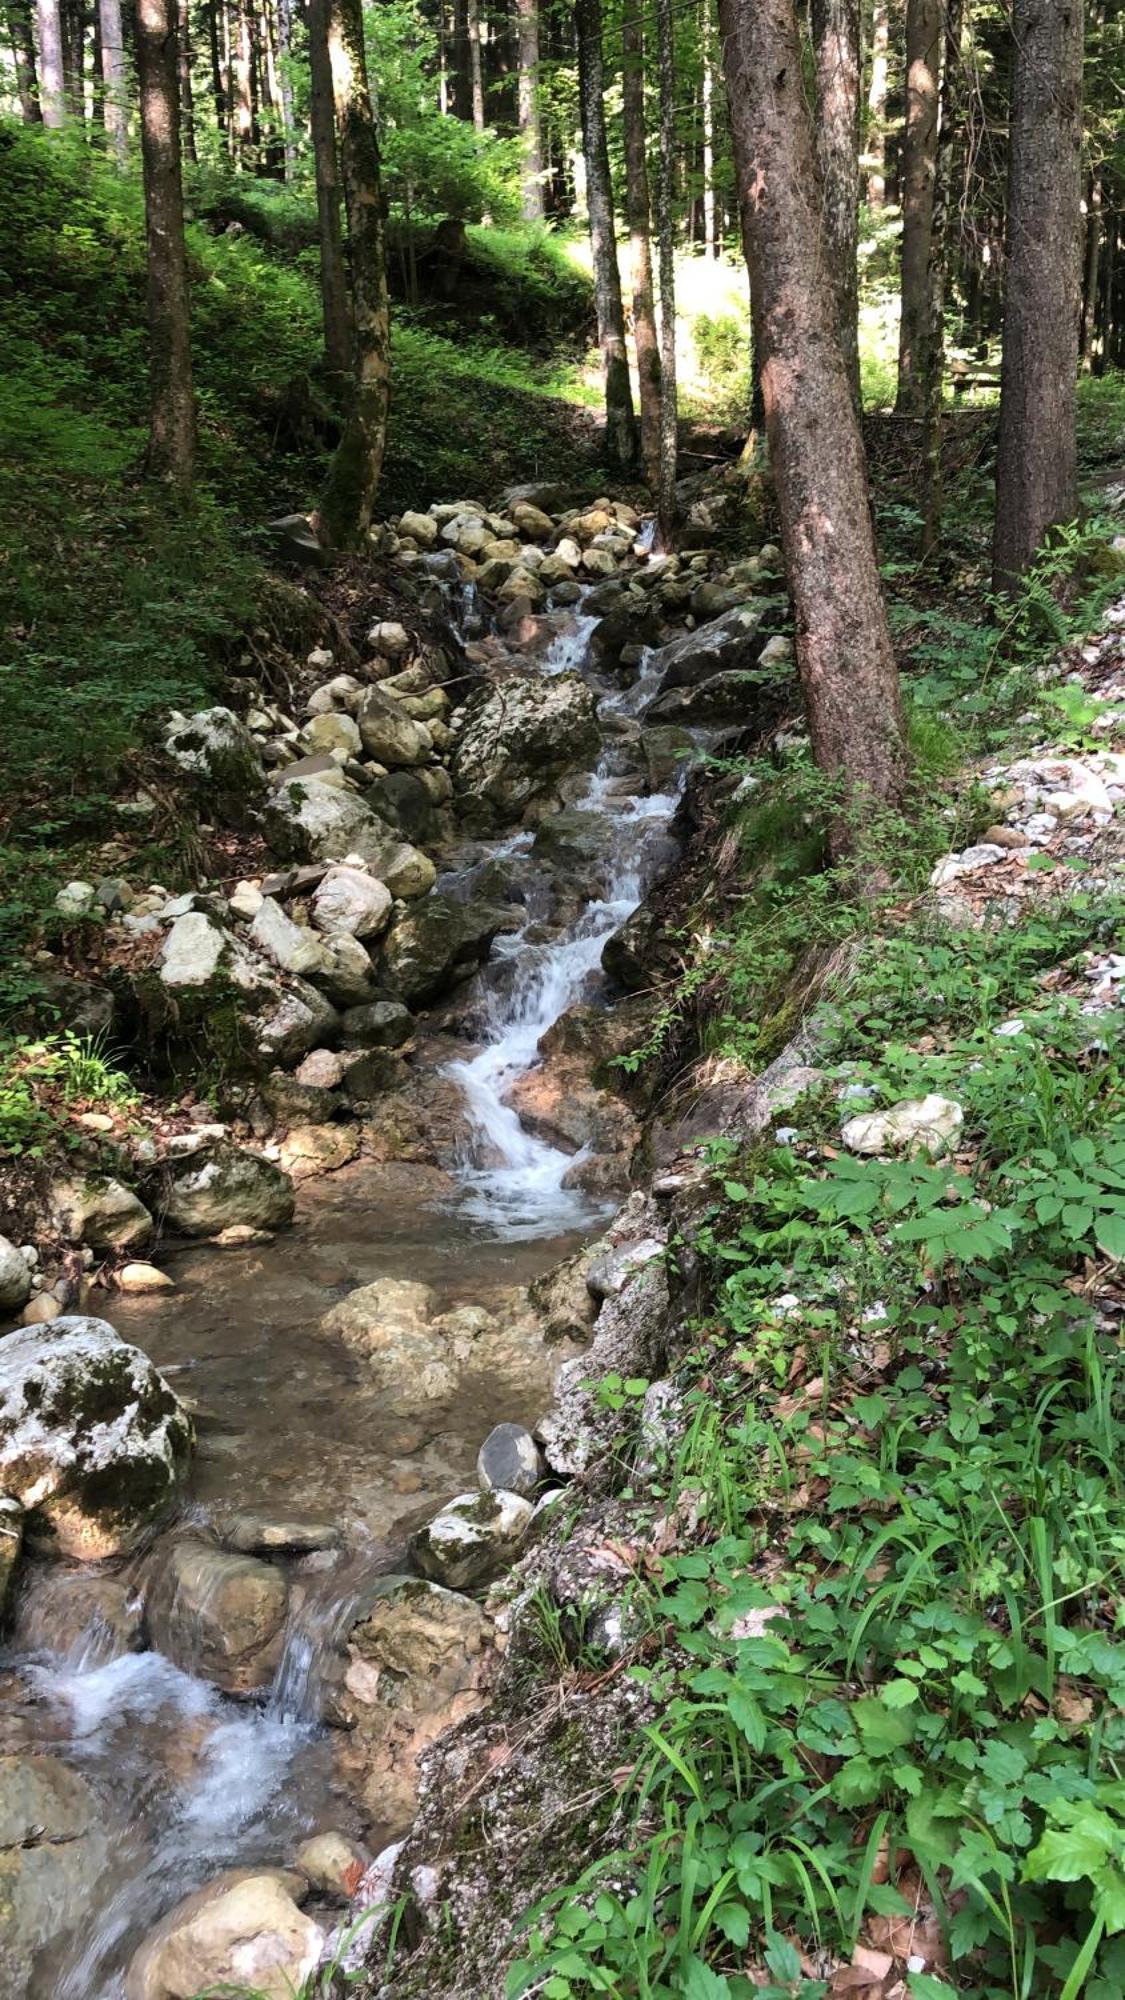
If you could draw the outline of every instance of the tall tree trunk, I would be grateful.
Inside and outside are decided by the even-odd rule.
[[[714,98],[714,78],[712,54],[712,30],[710,0],[705,0],[701,26],[702,187],[704,242],[707,256],[713,259],[719,256],[719,244],[716,224]]]
[[[860,0],[810,0],[817,95],[817,156],[823,197],[824,237],[836,301],[842,347],[857,408],[861,402],[858,339],[858,222],[861,55],[860,38]]]
[[[218,13],[223,0],[208,0],[206,11],[212,94],[217,130],[225,134],[227,127],[227,110]]]
[[[657,188],[657,231],[659,251],[661,348],[660,365],[660,440],[657,506],[659,542],[664,549],[671,549],[675,517],[675,492],[678,458],[678,414],[676,369],[675,258],[676,87],[673,0],[656,0],[660,111],[659,156]]]
[[[952,189],[954,143],[961,127],[962,91],[962,39],[964,0],[942,0],[943,48],[938,145],[936,155],[928,285],[929,295],[929,371],[924,412],[923,465],[923,554],[931,553],[938,542],[942,510],[942,415],[945,363],[945,309],[949,211]]]
[[[538,0],[516,0],[518,51],[518,124],[522,145],[522,169],[521,173],[522,213],[526,220],[540,220],[544,212],[542,177],[544,164],[539,99],[539,37]]]
[[[236,158],[240,164],[251,148],[254,137],[253,57],[249,11],[249,0],[232,0],[231,36],[232,80],[231,96],[233,141]]]
[[[472,122],[476,131],[482,134],[485,128],[485,113],[482,64],[480,0],[465,0]]]
[[[641,453],[645,477],[655,498],[658,492],[660,469],[660,351],[654,299],[650,220],[650,201],[645,128],[643,18],[639,7],[629,4],[622,21],[623,73],[623,130],[626,178],[625,197],[627,222],[629,227],[634,340],[639,388]]]
[[[454,114],[465,122],[471,122],[473,115],[473,98],[468,15],[468,0],[453,0],[453,75],[452,106]]]
[[[15,69],[17,92],[24,124],[31,125],[43,123],[43,115],[40,99],[32,24],[31,0],[7,0],[6,16]]]
[[[121,0],[99,0],[100,43],[102,86],[102,111],[105,129],[112,145],[119,165],[124,165],[127,157],[127,75],[122,27]]]
[[[343,253],[340,214],[340,197],[332,75],[328,49],[326,0],[309,0],[310,118],[316,181],[320,278],[326,367],[342,379],[351,368],[351,315]]]
[[[385,451],[390,379],[390,332],[386,266],[384,205],[379,148],[367,76],[361,0],[328,0],[328,44],[339,137],[339,164],[347,215],[354,326],[355,391],[342,436],[331,463],[320,510],[320,528],[328,544],[342,548],[362,543],[370,524]]]
[[[760,351],[767,430],[789,579],[795,605],[797,663],[809,718],[813,753],[820,768],[841,783],[846,798],[833,835],[838,851],[855,844],[859,815],[874,802],[893,805],[901,799],[907,767],[900,689],[883,600],[871,520],[862,437],[837,330],[834,300],[823,280],[814,135],[804,94],[800,45],[793,0],[721,0],[720,19],[741,213]]]
[[[925,411],[931,366],[928,282],[930,258],[938,120],[938,71],[940,36],[940,0],[907,0],[906,17],[907,105],[903,149],[903,223],[901,257],[901,309],[896,410],[901,414],[920,417]]]
[[[577,38],[579,89],[588,214],[593,257],[596,312],[605,383],[607,456],[612,467],[621,473],[633,470],[637,460],[637,439],[625,338],[625,326],[616,242],[612,189],[604,111],[604,84],[601,0],[575,0],[574,15]]]
[[[292,0],[278,0],[277,17],[278,47],[278,75],[283,133],[285,179],[292,182],[297,172],[297,154],[292,84],[290,69],[293,17]]]
[[[60,0],[37,0],[39,48],[40,97],[43,121],[48,128],[57,129],[63,126],[66,116],[65,87]]]
[[[186,497],[192,488],[194,465],[194,418],[187,263],[185,246],[177,81],[178,22],[174,0],[137,0],[136,41],[140,94],[143,174],[145,195],[151,408],[147,469]]]
[[[190,0],[178,0],[178,64],[181,116],[181,129],[184,157],[193,164],[198,162],[195,128],[190,15]]]
[[[867,202],[872,209],[883,208],[886,194],[886,114],[889,40],[888,0],[874,0],[871,47],[871,69],[867,100],[867,131],[865,152],[868,165],[867,180]]]
[[[1096,330],[1102,239],[1103,186],[1100,169],[1091,173],[1089,198],[1087,205],[1082,314],[1080,336],[1080,351],[1083,373],[1092,373]]]
[[[85,108],[83,52],[83,0],[61,0],[62,51],[65,104],[68,115],[84,122]]]
[[[1015,46],[1008,162],[1008,228],[993,576],[997,589],[1015,588],[1050,528],[1077,512],[1075,417],[1080,275],[1083,19],[1082,0],[1014,0],[1012,23]]]

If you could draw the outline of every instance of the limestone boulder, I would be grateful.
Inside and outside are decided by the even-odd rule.
[[[125,2000],[193,2000],[210,1993],[253,1993],[257,2000],[291,2000],[315,1970],[326,1939],[321,1928],[302,1912],[297,1901],[308,1889],[303,1877],[278,1870],[254,1871],[229,1871],[178,1904],[136,1952],[125,1979]]]
[[[302,978],[315,979],[329,969],[331,961],[322,940],[309,928],[296,924],[274,898],[265,896],[250,926],[250,939],[253,945],[282,970]]]
[[[865,1156],[905,1151],[911,1154],[925,1152],[938,1156],[954,1149],[963,1125],[963,1110],[959,1104],[938,1094],[930,1094],[921,1099],[900,1101],[888,1110],[856,1115],[844,1122],[841,1134],[843,1143],[851,1151]]]
[[[397,1414],[407,1413],[429,1403],[448,1402],[457,1384],[457,1368],[447,1331],[436,1325],[437,1305],[433,1291],[423,1283],[383,1277],[350,1293],[323,1317],[320,1328],[326,1336],[337,1338],[362,1359],[364,1368],[385,1395],[387,1408]]]
[[[0,1236],[0,1314],[17,1312],[24,1306],[31,1292],[32,1266],[21,1248],[4,1236]]]
[[[36,1755],[0,1756],[0,2000],[29,2000],[30,1995],[54,1992],[54,1982],[43,1968],[45,1951],[65,1932],[80,1923],[89,1908],[89,1892],[109,1860],[109,1838],[100,1804],[86,1780],[55,1757]]]
[[[275,789],[263,813],[263,824],[272,850],[283,860],[341,862],[351,853],[371,862],[385,847],[391,832],[357,793],[343,786],[331,783],[322,775],[284,778]]]
[[[516,674],[473,695],[465,705],[451,764],[451,773],[463,816],[483,827],[518,819],[533,800],[551,792],[564,774],[593,760],[598,741],[594,694],[578,675],[562,674],[549,679]]]
[[[410,1558],[423,1575],[452,1589],[466,1589],[488,1582],[514,1561],[531,1521],[534,1509],[523,1496],[500,1489],[459,1495],[413,1535],[409,1545]]]
[[[292,1219],[294,1207],[293,1185],[288,1175],[273,1162],[256,1153],[227,1143],[213,1147],[202,1161],[195,1155],[173,1167],[164,1205],[165,1220],[169,1228],[189,1237],[207,1237],[233,1226],[270,1230],[287,1225]]]
[[[756,666],[766,642],[766,633],[763,628],[764,606],[751,602],[732,609],[672,641],[654,654],[651,667],[660,695],[673,688],[692,687],[721,673],[744,671]]]
[[[280,1658],[288,1598],[286,1578],[279,1568],[252,1555],[232,1552],[197,1537],[184,1537],[158,1556],[147,1594],[146,1622],[150,1643],[176,1665],[207,1680],[228,1694],[244,1696],[269,1687]]]
[[[494,938],[502,931],[518,928],[524,917],[511,909],[479,902],[462,903],[438,892],[426,897],[388,933],[383,946],[380,967],[386,986],[410,1008],[427,1004],[474,971],[488,957]]]
[[[315,891],[312,904],[313,920],[318,930],[328,937],[349,936],[362,940],[380,935],[390,921],[393,899],[386,884],[364,870],[349,865],[339,865],[329,869]]]
[[[375,761],[389,767],[409,767],[426,762],[432,753],[432,740],[425,724],[416,721],[379,685],[366,690],[356,718],[364,751]]]
[[[32,1548],[93,1562],[132,1550],[177,1502],[186,1475],[193,1439],[190,1417],[146,1355],[120,1338],[105,1321],[85,1316],[62,1315],[49,1322],[17,1330],[0,1341],[0,1488],[28,1511],[27,1532]]]
[[[182,772],[207,781],[209,791],[217,788],[221,795],[233,797],[258,789],[262,781],[261,763],[257,745],[251,731],[225,706],[216,706],[187,716],[177,715],[172,718],[164,737],[165,753]]]

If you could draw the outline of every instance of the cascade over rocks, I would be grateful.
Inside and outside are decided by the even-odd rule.
[[[28,1512],[27,1539],[34,1549],[91,1562],[130,1551],[173,1508],[182,1487],[194,1439],[190,1417],[147,1357],[119,1338],[111,1326],[96,1318],[63,1315],[46,1324],[15,1331],[0,1342],[0,1490],[12,1495]]]
[[[286,1578],[278,1568],[249,1554],[231,1552],[195,1537],[184,1537],[158,1556],[149,1587],[145,1618],[151,1644],[185,1671],[201,1675],[228,1694],[244,1696],[268,1687],[279,1662],[288,1597]]]

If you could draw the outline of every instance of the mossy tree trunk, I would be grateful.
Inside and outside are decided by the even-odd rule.
[[[371,521],[385,451],[390,387],[390,322],[386,269],[385,212],[378,140],[367,75],[361,0],[327,0],[328,46],[339,138],[339,162],[347,219],[352,292],[355,381],[353,399],[329,473],[319,512],[320,533],[331,547],[356,547],[363,542]]]
[[[626,217],[629,229],[634,338],[639,389],[641,454],[645,476],[654,495],[658,490],[660,467],[660,389],[661,365],[654,296],[645,122],[643,16],[638,8],[629,7],[622,21],[623,71],[623,122]]]
[[[15,66],[15,77],[22,119],[25,124],[38,124],[42,122],[42,114],[32,24],[31,0],[7,0],[6,17]]]
[[[309,0],[308,21],[310,76],[310,121],[315,164],[320,280],[325,359],[329,372],[341,379],[350,374],[352,355],[351,311],[343,253],[340,208],[340,191],[332,76],[327,37],[327,0]]]

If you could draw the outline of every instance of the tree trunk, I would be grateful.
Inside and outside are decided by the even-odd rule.
[[[49,128],[58,129],[65,123],[66,109],[60,0],[37,0],[39,47],[40,94],[43,122]]]
[[[339,164],[347,215],[354,326],[355,394],[330,468],[320,510],[321,533],[332,547],[360,545],[370,525],[385,450],[390,378],[390,330],[386,267],[384,207],[379,148],[367,77],[361,0],[328,0],[328,45],[339,138]]]
[[[44,122],[40,99],[32,24],[31,0],[7,0],[7,21],[15,68],[16,84],[23,122],[29,126]]]
[[[190,494],[194,467],[194,420],[188,283],[184,228],[177,80],[177,18],[174,0],[137,0],[136,40],[140,95],[143,174],[145,192],[151,408],[147,469],[151,475],[165,480],[183,496]]]
[[[823,280],[814,134],[804,94],[800,45],[793,0],[721,0],[720,21],[741,214],[760,350],[767,430],[787,567],[795,607],[797,660],[816,762],[844,791],[833,839],[838,852],[856,844],[863,813],[874,803],[894,806],[902,797],[906,768],[904,717],[874,545],[862,438],[838,335],[833,296]]]
[[[285,179],[291,182],[297,173],[297,156],[292,83],[290,68],[293,17],[292,0],[278,0],[277,20],[278,28],[278,74],[283,132]]]
[[[122,25],[121,0],[99,0],[101,70],[103,87],[102,110],[105,129],[113,148],[119,165],[124,166],[127,155],[127,76]]]
[[[930,554],[936,546],[940,530],[942,506],[942,416],[945,363],[945,330],[944,323],[949,211],[952,189],[954,143],[962,124],[962,37],[964,0],[943,0],[943,50],[939,130],[936,158],[929,275],[929,379],[927,387],[923,447],[923,554]]]
[[[454,114],[465,122],[471,122],[473,114],[473,100],[468,15],[468,0],[453,0],[453,75],[452,106]]]
[[[873,210],[884,206],[886,191],[886,112],[889,36],[887,0],[874,0],[871,49],[871,70],[867,101],[867,134],[865,152],[868,165],[867,180],[867,202]]]
[[[326,368],[335,375],[345,377],[351,369],[351,316],[342,246],[338,168],[332,76],[328,50],[326,0],[309,0],[310,118],[316,181],[320,277]]]
[[[660,440],[657,506],[659,544],[664,550],[671,549],[675,519],[675,493],[678,453],[678,416],[676,370],[675,261],[676,89],[673,0],[656,0],[660,109],[659,161],[657,191],[657,229],[659,252],[661,344],[660,369]]]
[[[629,226],[634,335],[640,403],[640,447],[645,477],[655,498],[660,482],[660,353],[654,298],[650,222],[650,196],[646,152],[644,81],[643,17],[638,7],[628,7],[622,22],[623,73],[623,130],[626,177],[626,217]]]
[[[1091,176],[1086,221],[1086,234],[1082,313],[1080,337],[1080,351],[1083,373],[1092,373],[1096,328],[1101,258],[1103,191],[1100,171],[1095,171]]]
[[[522,212],[525,219],[534,221],[543,218],[544,208],[542,179],[543,169],[542,135],[539,105],[539,37],[538,0],[516,0],[518,48],[518,124],[522,145]]]
[[[217,128],[220,133],[225,133],[227,128],[227,111],[218,14],[221,0],[208,0],[206,12],[213,103]]]
[[[193,164],[197,164],[198,158],[195,133],[194,100],[191,68],[192,58],[190,23],[190,0],[178,0],[178,66],[180,93],[181,127],[184,157]]]
[[[479,0],[465,0],[472,124],[478,133],[483,133],[485,126],[485,114],[482,65],[480,9]]]
[[[85,117],[84,69],[83,58],[83,0],[61,0],[62,52],[65,106],[70,116],[82,122]]]
[[[614,471],[629,472],[636,466],[637,442],[625,338],[624,314],[617,255],[612,190],[604,110],[605,83],[603,69],[601,0],[575,0],[580,105],[588,214],[593,257],[596,312],[605,383],[607,456]]]
[[[903,223],[901,261],[901,309],[896,410],[902,415],[924,416],[931,369],[928,276],[930,261],[938,121],[938,68],[941,13],[939,0],[907,0],[906,23],[907,103],[903,150]]]
[[[231,95],[233,144],[236,159],[241,165],[252,144],[254,135],[254,115],[251,30],[248,9],[249,0],[234,0],[231,27],[231,57],[232,79]]]
[[[710,4],[707,0],[702,17],[701,36],[702,190],[704,241],[706,255],[714,260],[720,254],[716,223],[715,177],[714,80],[711,44],[712,38]]]
[[[993,572],[996,589],[1014,589],[1051,527],[1077,511],[1075,416],[1081,244],[1081,191],[1083,16],[1081,0],[1015,0],[1012,21],[1015,48],[1009,140],[1007,261],[997,473],[997,505]]]
[[[842,347],[857,408],[861,403],[858,340],[858,229],[861,53],[860,46],[860,0],[810,0],[817,97],[817,156],[822,190],[825,243],[836,301]]]

